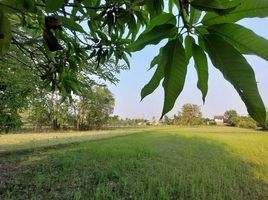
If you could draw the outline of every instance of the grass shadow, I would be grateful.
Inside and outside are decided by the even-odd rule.
[[[9,154],[22,152],[23,153],[41,150],[47,150],[51,149],[69,147],[67,146],[88,141],[95,140],[104,139],[108,138],[121,137],[128,135],[133,134],[144,132],[144,130],[142,130],[136,129],[135,131],[131,130],[128,131],[130,132],[119,132],[122,130],[117,130],[117,131],[98,134],[87,135],[87,134],[83,135],[83,134],[61,137],[63,136],[57,137],[57,135],[53,134],[53,137],[49,137],[50,135],[47,136],[41,139],[37,137],[35,138],[20,142],[17,144],[4,144],[0,144],[0,157],[5,156]]]

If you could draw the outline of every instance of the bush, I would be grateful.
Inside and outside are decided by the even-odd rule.
[[[250,128],[255,129],[257,128],[257,124],[256,123],[252,118],[248,117],[236,117],[234,121],[237,127],[244,128]]]
[[[0,132],[10,133],[8,132],[13,131],[14,131],[19,129],[22,125],[21,119],[20,115],[16,112],[11,112],[13,113],[0,113]]]
[[[216,126],[218,124],[214,121],[209,121],[208,120],[207,125],[213,126]]]

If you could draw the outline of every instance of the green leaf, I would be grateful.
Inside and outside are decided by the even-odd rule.
[[[219,35],[234,46],[243,54],[253,54],[258,56],[268,61],[268,40],[256,34],[252,31],[240,25],[236,24],[218,24],[220,25],[215,25],[208,27],[209,32],[211,33],[215,33]]]
[[[221,15],[229,12],[235,8],[238,5],[236,1],[229,2],[224,5],[218,0],[209,0],[211,1],[205,0],[194,0],[190,2],[191,6],[192,6],[197,9],[203,11],[212,11],[217,13]]]
[[[37,12],[37,8],[35,4],[34,0],[15,0],[15,7],[21,11],[24,12],[28,12],[35,13]]]
[[[177,34],[176,21],[176,17],[172,14],[166,13],[162,13],[162,14],[152,19],[146,30],[142,33],[140,35],[136,41],[132,43],[129,47],[130,51],[138,51],[142,49],[147,45],[152,44],[156,44],[160,42],[161,40],[166,38],[173,37]]]
[[[127,53],[122,53],[122,58],[125,62],[130,69],[130,63],[128,58],[126,54]]]
[[[224,8],[221,3],[217,0],[209,0],[211,1],[203,0],[194,0],[190,2],[191,6],[196,7],[194,8],[204,10],[211,9],[224,9]]]
[[[154,58],[157,58],[157,60],[154,65],[156,64],[158,65],[156,70],[153,76],[149,82],[144,86],[141,92],[141,100],[143,99],[150,94],[159,86],[160,82],[164,77],[164,68],[167,62],[166,56],[167,57],[169,52],[166,45],[160,49],[159,54]],[[152,64],[151,65],[152,67]]]
[[[215,34],[208,34],[203,36],[207,52],[214,66],[221,71],[226,80],[227,80],[232,84],[239,94],[241,98],[244,102],[247,108],[248,112],[253,119],[261,123],[265,122],[266,114],[265,107],[261,98],[258,90],[254,72],[253,70],[244,57],[234,47],[219,36]]]
[[[54,12],[59,10],[64,4],[64,0],[45,0],[46,6],[46,12]]]
[[[194,43],[193,42],[192,47],[193,56],[195,63],[195,68],[197,72],[198,77],[198,81],[197,86],[200,90],[202,94],[203,103],[204,101],[205,103],[205,98],[207,94],[208,88],[208,66],[206,54],[204,52],[202,48]]]
[[[236,8],[228,13],[228,14],[220,16],[216,14],[212,13],[207,13],[203,19],[202,22],[203,24],[208,25],[218,24],[225,23],[233,23],[245,18],[261,17],[260,18],[268,17],[268,1],[266,0],[243,0]]]
[[[61,16],[59,17],[62,23],[63,27],[67,28],[72,31],[77,31],[82,33],[86,33],[85,32],[83,28],[80,24],[76,23],[75,20],[74,20],[70,18],[62,17]]]
[[[144,31],[148,32],[157,26],[162,25],[168,24],[170,25],[174,25],[175,27],[176,23],[176,18],[173,14],[167,13],[161,13],[163,14],[159,15],[151,20],[149,24],[147,29]]]
[[[139,23],[143,26],[147,24],[148,24],[148,15],[147,17],[146,12],[141,10],[142,11],[135,11],[135,14],[137,19],[137,23]]]
[[[198,44],[203,50],[207,49],[205,47],[205,45],[204,41],[202,37],[198,37]],[[208,34],[207,32],[206,34]]]
[[[192,56],[192,44],[195,43],[194,38],[189,35],[188,34],[185,38],[185,53],[187,62],[188,64]]]
[[[153,76],[149,82],[144,86],[141,92],[141,100],[143,99],[154,91],[159,85],[161,80],[163,79],[164,75],[164,71],[163,66],[159,65],[156,70]]]
[[[201,16],[202,12],[194,8],[195,7],[190,6],[190,21],[189,19],[190,24],[194,24],[198,22]]]
[[[173,12],[173,8],[174,4],[173,0],[170,0],[168,3],[168,9],[169,13],[172,13]]]
[[[150,44],[157,44],[162,40],[166,38],[173,37],[177,34],[177,29],[174,25],[166,24],[167,25],[162,25],[154,27],[153,29],[148,32],[144,32],[139,36],[137,40],[130,45],[129,50],[133,52],[138,51],[142,49],[146,46]]]
[[[146,0],[145,3],[149,12],[152,17],[154,17],[160,14],[161,14],[161,11],[162,13],[164,7],[164,3],[163,0]]]
[[[10,23],[8,19],[4,14],[4,13],[0,11],[0,56],[3,56],[8,50],[9,49],[12,37],[11,32],[11,28]]]
[[[129,30],[132,34],[132,39],[135,40],[136,34],[137,36],[138,30],[137,23],[135,18],[134,15],[131,14],[129,17],[128,21],[127,19],[128,23]]]
[[[1,0],[0,7],[0,9],[2,9],[7,13],[15,13],[19,11],[20,12],[24,13],[26,12],[35,13],[37,12],[37,8],[34,0]]]
[[[187,69],[187,62],[185,56],[185,51],[180,40],[179,39],[176,39],[169,41],[165,48],[168,56],[166,58],[167,61],[164,70],[164,79],[163,83],[164,93],[164,105],[161,118],[168,112],[172,109],[174,105],[177,98],[181,92],[184,86]]]
[[[151,62],[150,64],[150,68],[149,69],[153,68],[153,67],[159,63],[161,56],[161,54],[158,54],[160,55],[155,56]]]

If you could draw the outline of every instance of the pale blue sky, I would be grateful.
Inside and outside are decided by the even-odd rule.
[[[114,115],[118,115],[123,118],[143,118],[150,119],[153,117],[160,117],[161,115],[163,103],[163,89],[161,85],[159,87],[155,92],[140,102],[140,92],[143,87],[150,79],[154,71],[155,70],[148,71],[150,62],[154,56],[158,54],[159,46],[149,46],[139,52],[133,54],[130,59],[131,69],[123,72],[118,76],[120,81],[116,86],[110,85],[108,86],[114,95],[116,102],[114,111]],[[203,116],[208,117],[212,117],[215,115],[222,115],[227,109],[236,109],[240,115],[247,115],[246,107],[235,90],[223,77],[221,73],[210,64],[209,65],[209,89],[205,104],[203,104],[200,91],[196,88],[197,79],[195,70],[193,64],[191,63],[188,68],[187,77],[184,89],[177,101],[172,111],[168,112],[168,116],[172,116],[178,112],[184,103],[192,103],[200,105]],[[268,107],[268,62],[255,56],[247,56],[247,59],[254,69],[260,92],[266,107]],[[263,19],[245,19],[239,23],[251,29],[258,34],[268,39],[268,18]]]

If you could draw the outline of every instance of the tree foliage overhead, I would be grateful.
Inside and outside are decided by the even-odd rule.
[[[189,60],[193,57],[198,77],[197,86],[202,93],[204,102],[208,88],[208,69],[207,58],[211,60],[213,64],[234,87],[244,102],[251,117],[261,123],[265,123],[265,107],[258,90],[254,72],[244,56],[248,54],[256,55],[268,61],[268,41],[246,28],[236,23],[241,19],[257,17],[261,18],[268,17],[268,0],[262,0],[171,0],[167,1],[161,0],[108,0],[104,1],[98,0],[1,0],[0,5],[0,55],[7,56],[10,52],[9,45],[14,46],[24,52],[33,61],[34,65],[40,72],[40,76],[55,88],[67,92],[79,90],[78,77],[88,65],[94,63],[96,67],[86,71],[93,74],[103,67],[109,60],[113,60],[115,64],[123,60],[129,65],[128,54],[141,50],[148,45],[157,44],[161,41],[166,42],[152,61],[150,68],[155,68],[155,72],[152,78],[142,90],[141,94],[142,98],[150,94],[162,83],[165,95],[162,117],[171,110],[184,85]],[[101,77],[102,73],[96,73]]]

